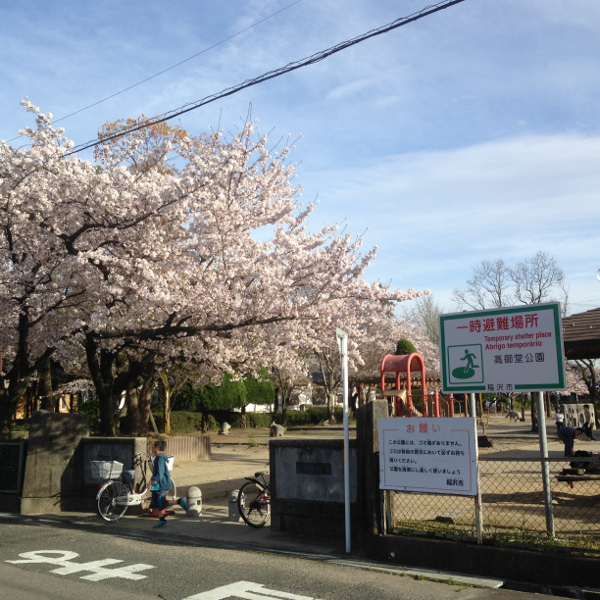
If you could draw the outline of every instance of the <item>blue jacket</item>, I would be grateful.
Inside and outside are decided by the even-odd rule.
[[[154,459],[152,479],[157,482],[159,490],[167,490],[172,488],[173,484],[167,466],[167,456],[163,454],[157,454]]]

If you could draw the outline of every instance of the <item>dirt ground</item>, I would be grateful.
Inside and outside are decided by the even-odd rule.
[[[268,470],[269,454],[269,428],[242,430],[232,429],[228,435],[211,434],[211,461],[176,461],[173,473],[178,489],[178,494],[184,492],[191,484],[200,487],[204,497],[221,496],[227,492],[222,490],[233,490],[244,482],[244,477],[251,476],[260,471]],[[339,427],[333,428],[316,427],[308,429],[286,431],[284,439],[343,439],[343,429]],[[354,430],[351,437],[355,437]]]
[[[231,430],[229,435],[212,434],[211,439],[212,460],[206,461],[181,461],[176,463],[173,474],[178,486],[198,485],[224,481],[243,482],[244,477],[253,475],[257,471],[268,469],[269,453],[269,428],[244,430]],[[479,450],[481,455],[527,457],[539,454],[539,435],[531,432],[531,421],[511,421],[500,414],[484,416],[485,434],[491,446],[481,446]],[[343,439],[343,428],[316,427],[303,429],[293,429],[286,431],[284,439]],[[558,458],[563,456],[563,445],[557,437],[553,419],[549,418],[546,421],[549,456]],[[576,441],[576,449],[583,449],[596,452],[600,450],[600,442],[589,441],[584,436]],[[478,435],[484,435],[483,427],[478,423]],[[356,431],[351,428],[350,437],[355,437]]]
[[[500,414],[484,416],[485,431],[478,420],[478,436],[485,436],[489,444],[480,444],[479,453],[484,460],[480,468],[486,523],[502,527],[519,525],[533,531],[544,531],[545,523],[539,461],[534,460],[540,456],[539,434],[531,431],[531,421],[511,421]],[[212,459],[205,461],[176,461],[173,476],[177,484],[177,495],[185,494],[191,485],[201,489],[204,502],[217,505],[225,503],[231,492],[240,488],[246,478],[259,471],[268,470],[270,431],[265,428],[257,430],[231,430],[230,436],[212,435],[211,443]],[[556,482],[556,475],[566,464],[562,461],[564,448],[557,436],[554,420],[549,417],[546,421],[548,456],[559,460],[551,464],[553,495],[558,530],[571,533],[583,529],[598,530],[597,507],[585,507],[594,490],[577,484],[575,489],[569,489],[567,484]],[[440,514],[462,515],[457,521],[465,520],[470,523],[473,517],[472,500],[462,497],[424,497],[416,503],[414,495],[398,494],[393,510],[396,515],[410,515],[416,521],[432,521]],[[316,427],[308,429],[286,431],[284,439],[343,439],[343,428]],[[600,441],[590,441],[584,436],[577,439],[575,448],[596,452],[600,451]],[[533,462],[498,461],[488,462],[485,458],[516,459],[533,459]],[[351,438],[356,436],[355,430],[351,430]]]

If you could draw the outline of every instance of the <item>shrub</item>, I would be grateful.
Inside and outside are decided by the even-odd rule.
[[[175,411],[171,413],[171,435],[183,435],[200,432],[202,427],[202,414],[198,412],[191,412]],[[162,415],[155,415],[155,420],[159,430],[164,430]],[[209,415],[209,425],[210,429],[218,429],[218,424],[212,415]]]
[[[401,338],[397,343],[395,355],[409,355],[417,352],[416,348],[409,340],[405,338]]]
[[[273,421],[273,415],[270,413],[246,413],[246,419],[247,427],[252,428],[260,428],[269,427]]]
[[[99,434],[101,421],[100,420],[99,402],[97,396],[93,396],[84,402],[80,402],[77,409],[79,413],[89,415],[90,428],[90,432],[93,436]]]
[[[310,420],[311,424],[316,425],[322,424],[327,421],[329,415],[327,406],[312,406],[306,411],[310,416]]]
[[[287,411],[286,420],[286,426],[304,426],[312,424],[311,416],[308,411],[304,412],[298,411]],[[277,422],[282,420],[282,415],[278,415],[279,418]]]

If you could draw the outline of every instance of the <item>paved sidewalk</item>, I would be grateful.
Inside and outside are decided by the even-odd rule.
[[[238,432],[230,436],[214,436],[212,446],[212,461],[175,462],[173,476],[177,485],[177,494],[186,496],[190,485],[200,487],[203,499],[203,509],[200,517],[187,517],[179,506],[173,507],[175,514],[168,519],[169,525],[155,530],[156,518],[133,514],[130,509],[117,523],[106,522],[95,513],[63,512],[57,515],[44,515],[33,517],[15,515],[14,518],[24,521],[37,521],[58,526],[79,527],[100,533],[143,539],[164,544],[194,545],[280,554],[313,560],[336,563],[360,568],[379,569],[388,572],[424,577],[446,581],[450,578],[469,585],[497,588],[504,582],[498,580],[447,572],[404,568],[400,565],[374,562],[363,558],[359,548],[352,548],[351,556],[346,553],[345,539],[299,536],[273,530],[268,524],[261,528],[251,528],[239,519],[231,520],[229,502],[232,491],[239,488],[245,481],[244,477],[268,469],[268,430],[246,434]],[[517,598],[520,594],[506,590],[496,590],[517,596],[497,596],[501,598]],[[304,432],[286,434],[286,438],[309,436]],[[324,433],[332,437],[343,436],[343,430]]]
[[[172,507],[175,514],[168,519],[169,525],[158,529],[153,528],[157,521],[155,517],[134,515],[130,508],[117,523],[107,523],[96,514],[63,512],[55,518],[74,524],[101,529],[118,534],[142,536],[182,543],[200,543],[210,545],[244,547],[268,552],[272,551],[303,554],[345,555],[345,540],[299,537],[272,530],[269,524],[261,528],[248,527],[240,518],[230,518],[230,514],[238,512],[234,502],[230,508],[231,491],[238,490],[245,481],[245,477],[269,469],[268,429],[248,433],[238,432],[230,436],[214,436],[212,444],[212,460],[175,462],[172,474],[177,486],[177,495],[186,497],[190,486],[197,486],[202,494],[202,514],[198,517],[187,517],[181,507]]]

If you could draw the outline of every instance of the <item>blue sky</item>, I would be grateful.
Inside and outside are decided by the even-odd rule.
[[[570,287],[570,313],[600,307],[600,177],[600,3],[596,0],[470,0],[357,45],[324,60],[181,116],[177,122],[193,134],[216,128],[232,133],[246,117],[250,103],[261,132],[271,132],[272,139],[298,139],[293,155],[305,202],[319,201],[313,219],[314,226],[339,221],[349,232],[364,235],[365,247],[379,246],[378,256],[366,276],[400,288],[431,289],[435,300],[447,313],[456,311],[451,290],[464,286],[478,262],[499,258],[512,265],[544,250],[557,259]],[[0,3],[0,139],[12,140],[22,126],[33,124],[18,102],[25,96],[57,119],[80,110],[199,53],[181,65],[60,122],[77,145],[93,139],[102,123],[120,118],[162,114],[308,56],[424,8],[430,2],[410,0],[185,0],[130,2],[100,0],[92,4],[73,0],[49,3],[6,1]]]

